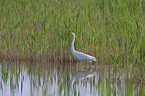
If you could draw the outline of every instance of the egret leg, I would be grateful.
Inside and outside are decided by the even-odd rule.
[[[82,60],[81,65],[81,71],[83,71],[84,65]]]
[[[83,71],[83,67],[82,65],[80,71]]]

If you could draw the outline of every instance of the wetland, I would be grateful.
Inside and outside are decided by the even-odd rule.
[[[144,96],[145,94],[145,85],[141,84],[137,82],[133,82],[131,76],[130,71],[129,69],[125,70],[120,69],[122,68],[118,68],[114,71],[112,66],[108,65],[95,65],[86,64],[86,65],[82,67],[79,63],[73,64],[60,64],[54,63],[50,64],[46,63],[32,63],[34,64],[26,63],[20,63],[16,62],[10,63],[11,62],[6,62],[4,63],[0,63],[0,96],[113,96]]]

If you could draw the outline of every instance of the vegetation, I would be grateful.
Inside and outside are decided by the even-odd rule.
[[[87,1],[79,0],[81,1],[61,0],[48,0],[50,1],[42,0],[33,0],[29,1],[25,0],[16,0],[12,1],[6,0],[1,0],[0,3],[1,4],[0,11],[1,9],[0,18],[0,29],[1,33],[0,38],[1,38],[0,43],[0,48],[2,52],[8,55],[11,53],[19,53],[21,56],[21,53],[45,53],[52,58],[57,58],[57,60],[66,58],[66,54],[71,56],[71,54],[67,54],[70,50],[71,37],[63,34],[67,32],[72,32],[76,33],[76,40],[75,45],[76,49],[96,56],[99,60],[106,61],[117,59],[119,57],[121,61],[130,64],[136,61],[144,60],[145,47],[144,44],[145,39],[143,38],[145,35],[144,29],[145,15],[144,11],[145,9],[145,1],[141,0],[123,0],[119,1],[113,0],[91,0]]]
[[[138,78],[145,78],[144,74],[145,66],[145,43],[145,25],[144,27],[145,19],[145,0],[82,0],[47,0],[0,0],[0,57],[3,59],[32,60],[38,60],[42,61],[44,60],[49,62],[53,61],[57,61],[62,63],[69,60],[73,61],[72,53],[71,55],[70,50],[70,45],[72,38],[64,33],[73,32],[77,35],[76,36],[75,49],[87,53],[96,57],[99,63],[106,64],[113,64],[116,68],[118,65],[126,69],[131,66],[131,72],[133,72],[132,76],[134,79],[134,72]]]

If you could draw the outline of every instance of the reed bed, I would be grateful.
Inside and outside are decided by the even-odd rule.
[[[0,54],[1,59],[12,60],[20,60],[45,61],[49,62],[53,61],[57,61],[62,63],[67,61],[69,62],[74,60],[70,51],[70,44],[72,40],[72,37],[65,34],[66,33],[73,32],[76,34],[75,49],[91,55],[95,56],[100,63],[104,63],[118,65],[125,67],[128,65],[143,67],[145,60],[145,44],[144,46],[145,38],[145,29],[144,25],[145,21],[145,0],[85,0],[87,1],[81,0],[77,1],[69,0],[14,0],[13,1],[7,0],[1,0],[0,3]]]

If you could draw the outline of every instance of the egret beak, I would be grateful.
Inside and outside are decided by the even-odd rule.
[[[65,33],[71,35],[76,35],[73,33]]]
[[[65,33],[68,34],[72,34],[70,33]]]

